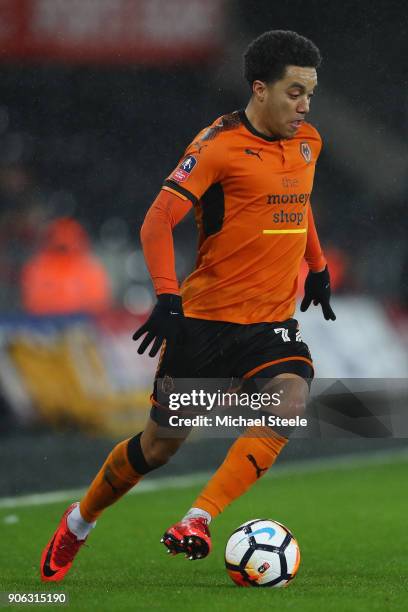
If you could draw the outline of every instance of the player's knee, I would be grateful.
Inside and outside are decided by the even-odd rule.
[[[275,414],[287,418],[293,418],[297,416],[301,417],[305,414],[308,395],[308,387],[306,382],[302,379],[282,378],[276,377],[267,384],[261,391],[268,392],[272,395],[277,393],[279,396],[279,405],[271,405],[270,411]]]
[[[285,414],[288,418],[292,418],[297,416],[301,417],[305,414],[306,408],[306,400],[302,396],[297,398],[292,398],[285,404],[283,404],[283,409]]]
[[[306,401],[302,398],[292,398],[289,400],[281,403],[278,408],[271,407],[270,409],[264,407],[264,411],[279,417],[286,418],[291,418],[300,417],[304,416],[306,409]]]
[[[128,442],[127,450],[129,462],[137,473],[143,475],[167,463],[170,458],[176,451],[183,440],[172,440],[158,439],[152,436],[150,431],[144,431],[131,438]]]
[[[281,402],[277,410],[273,411],[277,414],[283,417],[288,418],[302,417],[305,414],[307,398],[301,389],[295,390],[292,389],[292,392],[286,396],[282,395]]]
[[[157,439],[155,440],[151,440],[144,448],[144,455],[147,463],[153,468],[161,467],[167,463],[179,448],[180,442],[175,440]]]

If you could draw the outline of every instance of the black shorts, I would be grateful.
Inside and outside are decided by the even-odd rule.
[[[308,347],[301,339],[298,322],[294,319],[289,319],[283,322],[272,323],[240,324],[191,318],[186,318],[186,329],[187,335],[185,343],[175,350],[163,349],[160,357],[155,379],[152,403],[151,418],[159,424],[162,420],[160,413],[167,408],[159,403],[157,389],[158,381],[181,379],[233,379],[270,378],[283,373],[293,373],[305,378],[309,384],[313,377],[313,364]]]

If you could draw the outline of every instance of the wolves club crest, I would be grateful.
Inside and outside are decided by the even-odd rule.
[[[307,142],[301,142],[300,145],[300,151],[303,157],[308,164],[311,161],[312,157],[312,152],[310,146]]]

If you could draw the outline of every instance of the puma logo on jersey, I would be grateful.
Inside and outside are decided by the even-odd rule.
[[[209,146],[206,144],[201,144],[200,141],[197,141],[193,143],[196,148],[194,152],[198,154],[200,154],[202,149]]]
[[[262,162],[263,160],[260,154],[261,153],[263,149],[254,150],[247,148],[246,147],[245,152],[246,154],[258,157]]]

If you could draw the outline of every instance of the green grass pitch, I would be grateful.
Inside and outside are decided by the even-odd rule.
[[[70,600],[67,610],[167,610],[238,611],[279,610],[339,612],[408,610],[407,458],[397,457],[382,463],[337,467],[328,465],[321,471],[300,471],[263,478],[251,491],[225,511],[212,525],[214,552],[205,560],[192,562],[180,557],[169,557],[159,542],[162,532],[187,509],[201,486],[152,492],[127,497],[105,513],[63,584],[57,585],[39,583],[38,558],[67,504],[54,503],[49,505],[0,510],[0,591],[25,592],[67,592]],[[263,517],[273,518],[287,525],[299,540],[302,558],[298,575],[288,588],[280,589],[239,588],[232,583],[224,570],[223,549],[230,532],[245,520]],[[18,522],[7,524],[3,519],[10,514],[18,516]]]

